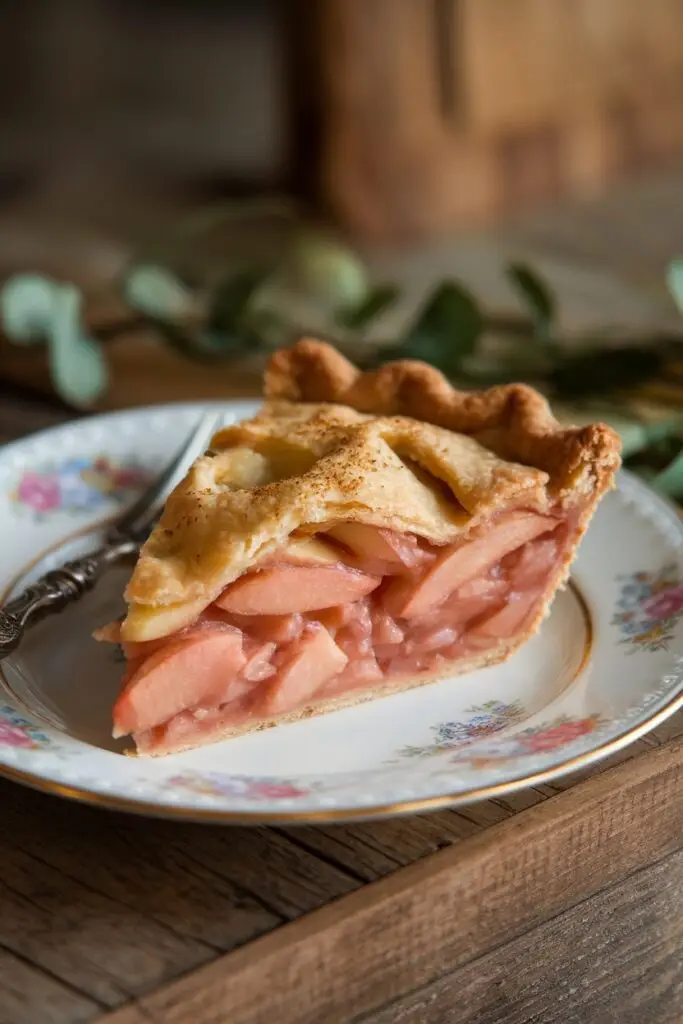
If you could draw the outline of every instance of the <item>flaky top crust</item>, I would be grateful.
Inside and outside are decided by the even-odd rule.
[[[602,493],[620,465],[620,438],[612,428],[600,423],[577,428],[562,426],[553,415],[547,401],[531,387],[521,384],[503,385],[480,391],[459,391],[436,369],[420,361],[404,360],[388,363],[375,371],[361,372],[333,347],[321,341],[305,339],[274,354],[265,373],[264,392],[266,398],[287,400],[291,402],[323,402],[338,403],[363,412],[386,416],[406,416],[473,437],[502,458],[540,469],[548,474],[550,489],[560,497],[579,488],[589,494],[594,488]]]
[[[193,604],[198,612],[242,573],[282,549],[292,532],[312,532],[341,521],[354,521],[416,534],[436,543],[450,543],[502,508],[523,507],[543,512],[579,501],[584,509],[608,487],[618,462],[618,437],[606,426],[564,431],[553,417],[543,397],[519,384],[472,395],[456,391],[436,370],[416,362],[394,363],[374,373],[362,374],[327,344],[304,340],[272,357],[265,378],[266,404],[253,419],[221,430],[212,441],[211,452],[198,460],[168,500],[161,521],[144,546],[126,594],[131,607],[123,630],[128,640],[143,638],[142,620],[169,605]]]

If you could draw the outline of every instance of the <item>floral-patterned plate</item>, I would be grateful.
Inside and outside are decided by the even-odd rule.
[[[110,739],[110,712],[122,668],[115,648],[93,642],[90,630],[119,613],[127,570],[119,567],[84,601],[34,629],[16,657],[3,665],[0,689],[0,774],[66,797],[143,813],[215,821],[320,821],[422,810],[498,795],[580,768],[624,746],[683,705],[683,526],[675,510],[635,479],[623,473],[616,490],[605,498],[583,543],[570,587],[560,594],[539,634],[506,664],[357,707],[157,761],[121,756],[126,743]],[[92,543],[92,531],[128,501],[178,446],[205,407],[177,404],[90,418],[39,434],[0,450],[0,589],[7,595]],[[254,402],[222,405],[227,422],[252,412]]]

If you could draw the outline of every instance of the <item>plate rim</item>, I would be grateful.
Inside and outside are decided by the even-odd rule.
[[[208,824],[240,825],[339,824],[404,816],[472,805],[482,801],[515,793],[522,789],[546,783],[587,767],[617,753],[661,724],[683,706],[683,683],[679,692],[653,715],[624,733],[591,750],[537,772],[455,794],[449,793],[364,807],[272,812],[259,811],[232,811],[208,808],[191,808],[114,796],[59,782],[1,764],[0,776],[38,791],[67,799],[80,804],[120,813],[131,813],[142,817]]]
[[[131,813],[139,816],[211,824],[241,825],[270,824],[326,824],[378,819],[421,813],[462,806],[505,795],[579,771],[611,756],[656,728],[683,707],[683,679],[677,689],[666,703],[636,724],[589,750],[565,759],[540,770],[463,791],[387,802],[370,806],[266,811],[257,808],[237,810],[164,804],[96,791],[85,787],[57,781],[35,773],[0,763],[0,776],[33,789],[79,803],[121,813]],[[223,407],[227,412],[234,407],[259,405],[259,398],[238,398],[162,403],[109,411],[41,429],[4,445],[0,453],[0,464],[11,450],[62,430],[131,415],[163,413],[171,411]],[[112,516],[101,518],[63,536],[29,561],[0,589],[0,605],[28,570],[55,549],[79,537],[97,533]],[[682,535],[683,525],[680,511],[675,504],[659,494],[627,470],[621,470],[619,474],[675,516]],[[0,682],[8,689],[1,667]]]

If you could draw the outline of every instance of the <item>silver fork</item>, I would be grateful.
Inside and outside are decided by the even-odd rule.
[[[0,661],[15,651],[21,642],[26,628],[48,614],[59,612],[91,590],[109,567],[136,552],[158,518],[168,495],[184,476],[194,460],[205,451],[211,438],[220,425],[221,419],[214,414],[207,414],[202,418],[175,457],[140,497],[107,527],[101,546],[92,553],[66,563],[58,569],[51,570],[0,609]]]

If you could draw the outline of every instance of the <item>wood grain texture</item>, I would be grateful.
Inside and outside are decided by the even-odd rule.
[[[678,852],[639,872],[483,957],[394,1003],[378,1013],[362,1017],[362,1024],[505,1024],[566,1024],[570,1022],[599,1022],[603,1024],[641,1024],[645,1022],[680,1024],[683,1014],[683,853]]]
[[[72,989],[53,977],[0,946],[0,1024],[62,1024],[66,1021],[70,1024],[81,1024],[99,1015],[102,1005]]]
[[[86,872],[82,881],[51,868],[36,853],[28,854],[0,841],[2,876],[0,883],[0,932],[4,946],[105,1005],[117,1005],[136,992],[144,991],[185,970],[212,959],[212,950],[204,944],[180,935],[140,912],[98,892],[89,885]]]
[[[107,1024],[134,1024],[143,1020],[169,1024],[213,1024],[226,1019],[239,1024],[266,1024],[276,1011],[282,1024],[350,1021],[466,965],[485,952],[520,935],[677,849],[683,842],[683,740],[676,740],[589,780],[584,785],[545,802],[434,855],[269,935],[110,1016]]]
[[[0,781],[3,826],[0,843],[0,944],[101,1004],[113,1006],[240,945],[361,885],[353,876],[301,849],[283,836],[265,829],[234,829],[145,820],[70,804]]]
[[[199,942],[217,950],[231,949],[276,926],[284,919],[230,879],[219,875],[208,858],[201,860],[204,830],[194,827],[176,829],[163,822],[155,823],[64,803],[2,781],[0,785],[0,804],[3,810],[3,831],[1,841],[8,849],[7,860],[30,854],[44,866],[44,875],[56,872],[67,878],[83,880],[91,890],[128,908],[130,920],[141,914],[183,938]],[[37,844],[39,826],[43,842]]]

